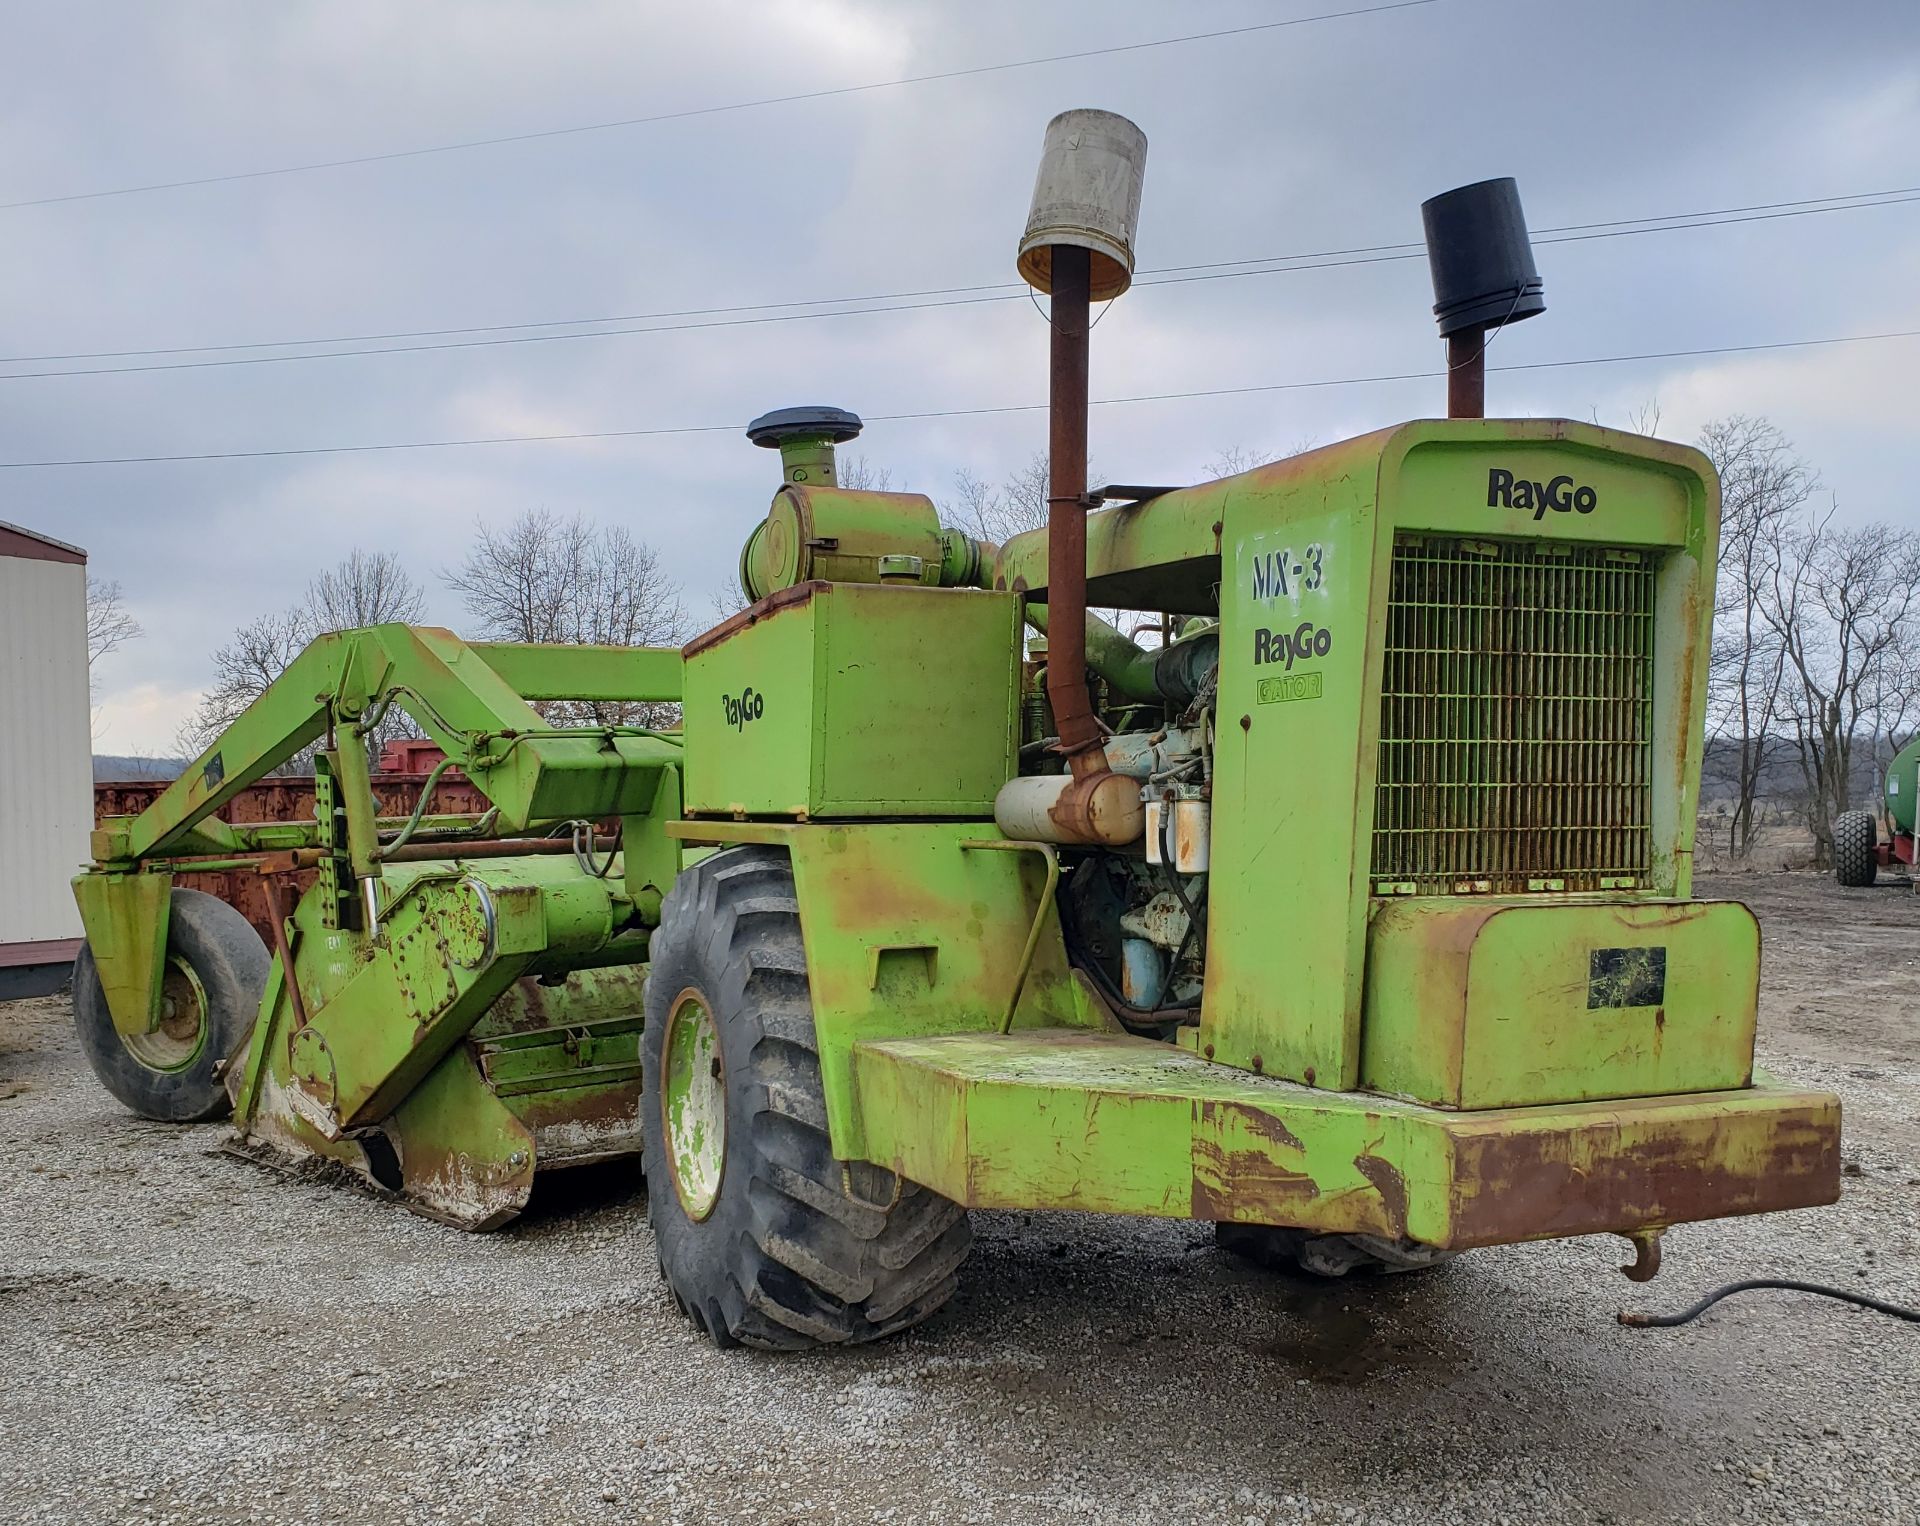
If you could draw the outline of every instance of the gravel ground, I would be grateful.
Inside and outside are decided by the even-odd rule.
[[[1846,1098],[1845,1195],[1829,1209],[1675,1230],[1661,1281],[1639,1289],[1617,1275],[1624,1242],[1589,1239],[1476,1253],[1427,1276],[1317,1287],[1247,1270],[1216,1252],[1199,1225],[984,1213],[959,1299],[920,1331],[880,1346],[792,1359],[713,1350],[674,1314],[658,1282],[635,1171],[559,1175],[534,1214],[500,1235],[467,1237],[336,1186],[282,1178],[218,1152],[219,1127],[173,1128],[132,1119],[83,1070],[63,999],[0,1006],[0,1357],[0,1484],[16,1521],[1191,1521],[1920,1521],[1920,1330],[1824,1301],[1751,1294],[1678,1331],[1626,1331],[1613,1320],[1621,1306],[1676,1307],[1723,1280],[1773,1273],[1837,1282],[1920,1304],[1920,900],[1900,888],[1845,893],[1821,877],[1715,879],[1702,893],[1748,898],[1766,928],[1763,1059],[1787,1079],[1834,1088]]]

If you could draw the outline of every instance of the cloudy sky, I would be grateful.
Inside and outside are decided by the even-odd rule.
[[[817,400],[876,415],[1029,405],[1044,399],[1044,324],[1020,298],[823,317],[819,307],[652,320],[676,331],[266,363],[59,376],[20,374],[282,356],[284,347],[77,360],[22,359],[464,329],[463,341],[584,331],[493,326],[646,315],[1007,283],[1045,120],[1067,106],[1102,106],[1135,118],[1151,139],[1138,252],[1144,276],[1095,334],[1096,399],[1429,371],[1440,359],[1419,258],[1150,285],[1145,270],[1417,241],[1422,198],[1479,177],[1514,174],[1538,230],[1920,187],[1920,8],[1910,0],[1615,0],[1463,0],[887,88],[445,153],[124,195],[55,198],[747,102],[1352,9],[1368,1],[1142,3],[532,0],[206,0],[191,7],[73,0],[8,8],[0,81],[0,321],[0,464],[740,424],[766,409]],[[617,440],[0,470],[0,517],[86,546],[96,575],[119,580],[147,635],[103,665],[97,746],[115,752],[165,750],[233,626],[293,601],[313,574],[355,546],[396,551],[429,588],[430,617],[458,627],[461,609],[439,580],[479,522],[538,506],[625,524],[656,547],[704,614],[775,481],[774,462],[731,428]],[[1920,329],[1920,200],[1539,247],[1550,311],[1500,338],[1493,363],[1520,364]],[[1845,516],[1912,521],[1920,338],[1812,349],[1522,371],[1489,379],[1490,411],[1624,420],[1655,398],[1671,438],[1733,410],[1771,415],[1817,465]],[[1114,480],[1187,481],[1230,446],[1271,453],[1439,410],[1441,384],[1418,380],[1101,406],[1092,420],[1093,459]],[[1043,444],[1044,414],[1018,412],[874,423],[855,450],[939,501],[959,468],[1004,475]],[[355,341],[306,351],[412,346],[421,340]]]

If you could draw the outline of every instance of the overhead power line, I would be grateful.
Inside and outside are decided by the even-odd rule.
[[[743,432],[745,424],[703,425],[244,450],[12,461],[0,462],[0,470],[181,463],[460,448],[512,444],[572,442]],[[1487,367],[1493,372],[1524,372],[1640,362],[1762,353],[1920,338],[1920,329],[1542,361]],[[1113,406],[1439,379],[1447,373],[1441,369],[1191,390],[1091,399],[1092,406]],[[899,412],[865,416],[867,424],[1045,411],[1045,402]]]
[[[615,130],[885,90],[914,85],[1268,32],[1291,27],[1423,7],[1439,0],[1393,0],[1387,3],[1203,32],[841,86],[605,121],[491,136],[423,147],[333,158],[288,165],[24,199],[0,204],[1,211],[253,180],[470,151],[479,149]]]
[[[0,381],[149,373],[470,349],[795,322],[1024,300],[1027,288],[1017,282],[1004,284],[871,294],[866,296],[499,325],[472,328],[408,331],[345,337],[145,350],[0,357],[0,365],[189,354],[211,358],[0,373]],[[1886,191],[1642,218],[1542,228],[1532,242],[1543,246],[1781,219],[1920,202],[1920,186]],[[1135,286],[1146,287],[1292,273],[1423,258],[1423,244],[1395,244],[1143,269]],[[366,341],[376,347],[261,355],[231,355],[235,351]],[[522,330],[631,323],[642,326],[584,328],[573,332],[526,333]],[[419,343],[389,344],[376,342],[418,338]],[[479,338],[438,337],[476,334],[492,336]],[[664,323],[675,317],[693,321]]]

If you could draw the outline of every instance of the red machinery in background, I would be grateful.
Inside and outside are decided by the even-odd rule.
[[[380,816],[406,817],[415,809],[422,788],[445,755],[437,744],[428,739],[396,739],[384,744],[372,782]],[[274,776],[250,785],[216,815],[227,822],[308,821],[314,815],[314,778],[310,775]],[[173,878],[176,887],[204,891],[232,904],[269,940],[271,921],[261,876],[241,869],[195,873],[184,869]],[[94,813],[96,826],[109,817],[134,816],[146,809],[172,783],[168,779],[95,782]],[[435,781],[428,811],[433,814],[476,813],[487,809],[487,802],[459,769],[448,769]],[[294,876],[299,893],[304,892],[318,872],[309,870]]]

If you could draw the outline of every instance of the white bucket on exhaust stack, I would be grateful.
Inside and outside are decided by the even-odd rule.
[[[1026,231],[1020,243],[1017,263],[1020,276],[1042,293],[1052,292],[1052,246],[1061,245],[1085,248],[1091,252],[1091,300],[1106,301],[1129,289],[1134,265],[1133,241],[1137,225],[1147,145],[1145,134],[1130,120],[1110,112],[1085,108],[1063,111],[1048,123]]]

